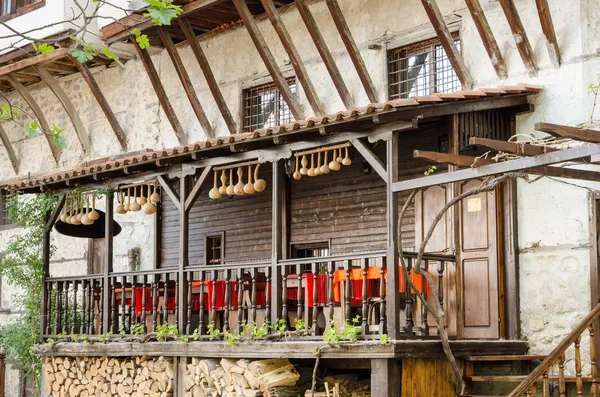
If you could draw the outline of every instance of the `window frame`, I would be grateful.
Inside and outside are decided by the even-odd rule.
[[[430,70],[427,74],[431,75],[427,95],[432,95],[441,91],[437,91],[438,83],[438,72],[436,49],[440,46],[446,57],[448,57],[437,35],[428,35],[428,36],[401,43],[396,42],[395,45],[388,47],[385,53],[386,65],[387,87],[387,99],[389,100],[410,98],[410,91],[404,95],[401,87],[397,88],[399,92],[395,93],[395,97],[392,99],[392,84],[396,84],[401,85],[409,81],[408,79],[404,80],[400,77],[397,82],[392,82],[391,74],[392,74],[390,57],[394,53],[406,50],[409,55],[405,58],[400,58],[394,62],[400,63],[404,59],[408,59],[412,56],[410,52],[416,52],[418,56],[421,53],[414,50],[424,45],[430,46],[431,50],[426,53],[432,54],[434,58],[432,61],[428,61]],[[462,52],[462,46],[463,42],[459,30],[453,30],[450,33],[455,42],[458,46],[459,52]],[[455,92],[464,88],[461,83],[452,65],[449,65],[457,79],[458,87]],[[402,74],[401,69],[397,73]],[[408,74],[409,69],[404,73]]]
[[[27,381],[30,377],[25,376],[24,372],[21,371],[21,395],[24,397],[31,396],[35,395],[41,391],[35,388],[36,379],[35,381],[35,375],[31,380],[31,386],[32,387],[28,388]]]
[[[11,222],[8,216],[8,211],[6,207],[6,192],[4,189],[0,189],[0,231],[15,228],[17,225]]]
[[[46,3],[46,0],[41,0],[35,1],[35,0],[31,3],[17,8],[16,4],[18,0],[0,0],[0,21],[5,22],[12,19],[16,18],[38,9],[44,7]],[[1,14],[3,9],[6,2],[11,2],[11,11],[6,14]]]
[[[247,120],[247,110],[252,108],[252,106],[246,107],[247,93],[263,87],[268,87],[279,95],[277,106],[283,102],[287,105],[289,110],[291,106],[286,103],[281,93],[273,80],[269,77],[265,78],[256,79],[250,82],[244,83],[241,88],[240,95],[240,104],[239,119],[240,117],[239,129],[242,133],[251,132],[258,129],[271,127],[265,125],[258,127],[253,125],[250,118],[249,124],[246,124]],[[298,97],[300,88],[297,77],[292,73],[287,72],[283,74],[290,87],[293,87],[291,92]],[[277,119],[272,126],[276,126],[295,121],[293,115],[290,110],[291,121],[282,122],[278,112],[277,115]]]
[[[223,265],[225,261],[225,231],[221,232],[211,233],[205,235],[204,258],[204,264],[207,266],[212,266]],[[221,241],[220,252],[220,263],[209,263],[209,240],[214,239],[219,237]],[[214,252],[214,247],[213,250]]]

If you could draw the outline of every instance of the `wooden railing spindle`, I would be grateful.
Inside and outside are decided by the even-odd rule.
[[[77,320],[77,300],[78,286],[78,282],[76,279],[73,283],[73,302],[71,324],[71,334],[76,334]]]
[[[590,397],[597,397],[597,372],[596,361],[597,363],[596,352],[595,329],[594,324],[597,322],[592,322],[588,328],[590,341],[590,356],[591,376],[591,380]]]
[[[313,278],[313,297],[312,320],[312,335],[318,335],[318,326],[317,322],[318,318],[318,268],[317,263],[313,262],[311,266],[312,270]]]
[[[199,271],[199,317],[198,332],[203,335],[204,327],[204,289],[205,279],[204,275],[205,275],[204,271]]]
[[[566,397],[566,393],[565,372],[564,368],[565,360],[565,355],[563,354],[559,357],[558,361],[559,377],[559,386],[558,384],[559,397]]]
[[[251,314],[249,323],[253,323],[252,324],[256,323],[257,309],[257,284],[256,286],[257,280],[258,272],[256,268],[252,268],[252,277],[251,284],[252,282],[251,299]]]
[[[99,280],[100,286],[100,292],[98,301],[99,303],[99,319],[100,329],[94,331],[100,335],[106,331],[107,324],[104,323],[103,318],[104,311],[109,309],[104,307],[103,303],[104,301],[105,295],[107,292],[108,286],[105,286],[105,281],[103,278]],[[92,291],[92,296],[95,296],[95,291],[96,290]],[[95,302],[92,304],[95,305]]]
[[[146,303],[147,301],[147,291],[148,279],[147,275],[144,275],[142,279],[142,300],[141,309],[142,307],[141,314],[141,322],[144,332],[147,333],[147,323],[146,325],[147,317]]]
[[[444,302],[444,293],[443,276],[445,269],[445,261],[439,261],[438,264],[438,298],[440,305],[440,306],[443,310]],[[437,334],[439,335],[440,333],[439,326],[437,329]],[[445,323],[443,326],[445,327]]]
[[[380,313],[379,330],[379,334],[382,335],[386,334],[387,330],[386,321],[386,285],[385,274],[387,267],[386,259],[385,256],[382,260],[382,264],[380,268]]]
[[[160,324],[164,325],[168,324],[168,319],[169,315],[168,308],[168,299],[169,295],[168,291],[169,285],[169,273],[164,273],[163,276],[163,304],[162,323]]]
[[[111,320],[110,326],[109,328],[110,332],[114,332],[115,328],[115,324],[119,322],[118,321],[116,317],[118,313],[117,314],[118,306],[117,308],[116,286],[116,278],[110,278],[111,284],[110,289],[111,287],[111,303],[112,301],[111,307],[112,305]]]
[[[119,327],[119,332],[122,330],[126,332],[127,331],[126,320],[127,313],[126,310],[126,301],[127,303],[126,294],[126,290],[127,280],[126,276],[122,276],[121,279],[121,319],[118,329]]]
[[[542,391],[543,397],[550,397],[550,392],[549,383],[548,374],[546,371],[543,375],[543,384]]]
[[[155,273],[154,277],[152,300],[152,311],[153,319],[152,332],[156,332],[156,330],[158,322],[158,292],[160,279],[160,275],[156,274]]]
[[[329,313],[329,325],[333,324],[334,320],[334,298],[333,294],[334,284],[334,272],[335,262],[327,262],[328,276],[328,297],[327,297]]]
[[[184,274],[187,278],[187,314],[186,331],[186,335],[190,335],[192,332],[191,326],[192,310],[192,285],[193,273],[191,272],[189,272]]]
[[[175,327],[181,332],[180,326],[183,327],[183,324],[179,324],[179,310],[181,309],[179,305],[180,304],[179,299],[179,291],[180,285],[179,274],[177,273],[172,273],[171,275],[174,279],[174,297],[175,305],[174,309]],[[184,285],[184,281],[182,279],[180,284]]]
[[[65,285],[63,290],[64,292],[64,303],[63,318],[62,316],[63,322],[62,331],[66,333],[69,329],[68,325],[69,309],[69,295],[70,283],[69,281],[65,281]]]
[[[305,303],[303,288],[303,265],[300,264],[296,265],[298,279],[298,291],[297,314],[297,319],[306,322],[303,317],[304,315],[303,311],[304,307],[304,301]]]
[[[583,385],[582,374],[582,369],[580,349],[581,336],[578,336],[575,340],[574,344],[575,348],[575,360],[576,382],[577,396],[583,396],[582,389]]]
[[[367,275],[367,271],[369,264],[369,260],[365,258],[362,262],[362,272],[363,276],[362,283],[362,315],[361,330],[363,335],[367,334],[368,326],[367,322],[368,318],[368,296],[367,294],[368,290],[367,286],[368,282]]]
[[[81,284],[82,288],[82,292],[81,313],[81,320],[79,332],[82,335],[87,333],[87,315],[88,311],[87,306],[88,302],[88,287],[90,280],[83,280]]]
[[[243,278],[244,272],[242,269],[238,269],[237,275],[238,289],[238,299],[237,306],[238,304],[237,318],[238,316],[237,323],[237,330],[239,334],[243,332],[242,326],[243,320],[243,306],[244,284],[244,280]]]
[[[406,335],[412,335],[413,333],[414,322],[413,321],[412,300],[411,287],[410,287],[408,278],[410,277],[410,273],[412,269],[412,258],[406,258],[406,264],[408,277],[405,277],[405,281],[404,285],[405,291],[405,325],[403,329]]]
[[[228,268],[225,272],[225,300],[224,305],[225,303],[223,314],[223,330],[230,331],[229,317],[229,313],[231,302],[231,286],[230,284],[231,272]]]
[[[426,305],[421,305],[421,319],[422,317],[421,326],[421,336],[429,336],[428,313],[429,315]],[[428,284],[427,280],[424,275],[422,278],[422,294],[426,302],[428,299]],[[429,269],[429,261],[425,259],[424,264],[423,270],[426,274]]]
[[[210,323],[214,325],[216,321],[216,316],[217,292],[216,294],[217,284],[218,272],[215,270],[213,270],[212,275],[212,292],[213,290],[212,297],[210,315]]]
[[[286,267],[283,267],[282,272],[282,309],[281,318],[287,321],[288,317],[288,309],[287,304],[288,298],[287,300],[288,292],[287,284],[288,276],[288,272]],[[269,316],[266,317],[269,318]]]
[[[350,324],[352,315],[351,312],[351,300],[353,289],[351,282],[352,260],[347,260],[344,267],[346,272],[345,283],[345,320],[346,324]]]

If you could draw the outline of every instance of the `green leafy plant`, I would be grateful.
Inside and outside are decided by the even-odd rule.
[[[175,325],[167,324],[162,324],[157,327],[156,332],[156,336],[158,341],[166,341],[168,337],[170,337],[178,335],[178,330],[176,326]]]
[[[99,336],[99,341],[102,343],[107,343],[111,341],[114,336],[115,335],[111,332],[107,332],[109,333],[101,334]]]
[[[432,174],[437,170],[437,166],[436,165],[432,165],[430,166],[429,166],[428,170],[423,173],[425,174],[423,175],[428,176]]]
[[[273,328],[276,334],[282,336],[286,333],[287,329],[287,324],[285,320],[283,319],[278,319],[274,327]]]
[[[217,328],[215,328],[215,324],[214,323],[210,323],[207,327],[207,332],[209,336],[209,340],[215,340],[219,338],[220,336],[220,330]]]
[[[4,104],[6,105],[2,105],[0,109],[1,111],[0,117],[4,120],[12,120],[20,114],[19,109],[15,107],[8,105]]]
[[[145,333],[143,324],[138,323],[134,323],[131,328],[131,334],[137,336],[146,334]]]
[[[52,53],[55,49],[55,47],[46,43],[41,43],[37,46],[35,43],[31,43],[36,53],[39,54]]]
[[[331,326],[328,328],[323,337],[323,340],[328,343],[338,343],[343,341],[348,342],[355,342],[360,334],[360,328],[358,325],[361,319],[360,316],[356,316],[351,320],[351,324],[344,324],[339,330],[334,321],[331,322]]]
[[[194,341],[198,341],[200,339],[201,335],[198,328],[195,328],[193,332],[192,337]]]
[[[311,330],[310,326],[307,324],[301,319],[296,318],[294,327],[296,331],[296,334],[300,336],[305,336],[310,334]]]
[[[81,343],[86,344],[90,343],[89,342],[89,339],[87,335],[85,334],[84,334],[80,336],[80,339]]]
[[[144,0],[148,5],[146,12],[143,16],[149,17],[155,26],[171,25],[171,21],[184,11],[183,10],[182,7],[172,4],[172,0]]]
[[[232,332],[226,331],[225,330],[224,335],[227,345],[231,346],[235,346],[239,344],[241,337],[240,333],[236,330]]]
[[[188,335],[181,335],[180,338],[180,340],[187,343],[188,341],[189,343],[189,339]]]
[[[382,345],[389,343],[390,339],[388,335],[386,334],[382,334],[379,340]]]
[[[244,327],[246,331],[252,339],[263,338],[265,338],[269,333],[270,327],[271,329],[269,322],[265,321],[261,326],[257,326],[256,322],[253,322],[246,325]]]
[[[119,329],[119,336],[120,334],[121,338],[124,338],[126,336],[126,332],[124,326],[121,326]]]

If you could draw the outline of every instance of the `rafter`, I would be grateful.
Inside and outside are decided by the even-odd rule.
[[[356,149],[381,178],[386,182],[388,174],[385,166],[377,156],[373,153],[371,149],[364,144],[360,139],[352,139],[351,142]]]
[[[458,49],[455,44],[452,36],[443,18],[443,16],[435,0],[421,0],[424,8],[446,54],[454,70],[464,89],[471,89],[473,85],[473,81],[471,76]]]
[[[573,127],[543,122],[535,123],[535,130],[537,131],[544,132],[556,137],[568,138],[581,141],[597,143],[600,143],[600,130],[596,130],[584,128]]]
[[[230,134],[238,133],[236,123],[230,112],[226,102],[223,97],[223,96],[206,57],[200,45],[197,40],[193,29],[187,18],[178,18],[178,22],[185,35],[186,39],[190,46],[203,73],[208,86],[229,130]]]
[[[303,88],[308,101],[315,115],[320,116],[325,114],[325,109],[312,83],[301,57],[292,40],[292,38],[280,17],[278,12],[272,0],[260,0],[283,46],[289,57],[297,77]]]
[[[163,110],[165,113],[171,125],[180,144],[184,144],[186,141],[186,136],[173,107],[172,106],[164,88],[160,80],[160,78],[151,58],[147,50],[141,49],[133,37],[131,39],[133,46],[136,50],[141,61],[145,69]]]
[[[215,135],[213,128],[204,111],[196,93],[190,78],[171,37],[163,28],[157,28],[158,32],[161,39],[173,64],[181,82],[185,92],[197,118],[205,133],[209,138],[213,138]]]
[[[69,117],[74,127],[76,133],[81,144],[85,154],[91,154],[92,152],[91,144],[85,128],[74,106],[66,93],[60,86],[54,77],[47,71],[45,67],[39,65],[34,67],[38,72],[42,79],[59,100]]]
[[[513,0],[499,0],[502,9],[505,15],[520,55],[530,77],[537,77],[538,73],[538,68],[536,64],[534,53],[525,30]]]
[[[333,20],[349,55],[352,61],[369,99],[373,103],[378,102],[377,91],[354,39],[337,0],[325,0]]]
[[[484,47],[496,72],[497,76],[502,79],[507,78],[507,67],[505,61],[482,8],[479,0],[465,0],[466,3],[475,25],[483,42]]]
[[[28,90],[20,83],[19,79],[11,74],[6,74],[6,78],[25,101],[31,109],[37,120],[41,128],[44,132],[50,132],[50,126],[43,113],[40,107]],[[60,151],[53,139],[48,133],[45,133],[44,136],[47,142],[56,165],[58,165],[60,156]]]
[[[547,0],[536,0],[536,4],[541,25],[546,41],[550,59],[554,67],[559,68],[561,64],[561,59],[560,48],[557,39],[551,15]]]
[[[497,163],[495,161],[488,159],[462,155],[451,154],[428,151],[416,150],[413,153],[413,158],[425,160],[432,163],[439,164],[449,164],[461,167],[472,167]]]
[[[84,80],[85,80],[112,128],[114,133],[122,148],[125,152],[127,149],[127,140],[124,132],[116,117],[106,99],[92,73],[87,65],[80,62],[73,56],[69,55],[70,59],[80,72]]]
[[[256,23],[253,16],[244,0],[232,0],[239,14],[242,19],[247,30],[270,74],[273,79],[275,84],[289,107],[291,112],[296,120],[304,119],[304,115],[296,96],[292,92],[286,80],[278,67],[274,57]]]
[[[304,0],[295,0],[296,7],[301,16],[312,39],[318,52],[320,55],[326,68],[341,99],[348,110],[354,107],[354,102],[350,93],[343,79],[331,52],[328,47],[308,6]]]
[[[0,124],[0,140],[4,146],[7,152],[9,160],[13,168],[14,172],[18,175],[19,171],[19,163],[18,158],[10,141],[6,132]]]
[[[38,65],[49,62],[58,59],[67,55],[70,50],[69,48],[59,48],[51,52],[30,57],[5,66],[0,67],[0,76],[6,75],[32,66]]]
[[[493,150],[511,153],[518,155],[523,155],[530,156],[542,154],[560,150],[552,147],[546,147],[519,142],[510,142],[476,137],[472,137],[468,140],[470,145],[482,146]]]
[[[188,196],[185,201],[185,211],[189,211],[197,199],[199,195],[207,180],[208,175],[212,171],[213,167],[212,166],[208,166],[204,168],[204,169],[194,185]]]

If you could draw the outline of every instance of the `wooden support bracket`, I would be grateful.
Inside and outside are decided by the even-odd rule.
[[[561,149],[546,147],[517,142],[510,142],[490,139],[486,138],[472,137],[469,140],[469,144],[488,148],[497,151],[512,153],[519,155],[532,156],[557,151]]]
[[[19,170],[19,163],[18,158],[7,134],[3,127],[0,124],[0,140],[4,146],[7,152],[8,157],[12,165],[14,171],[18,176]]]
[[[560,48],[557,39],[551,15],[547,0],[536,0],[536,4],[543,33],[545,37],[550,59],[555,68],[559,68],[561,64],[561,59]]]
[[[369,164],[373,169],[383,180],[387,182],[387,172],[385,166],[381,161],[363,142],[358,139],[352,139],[351,142],[356,149]]]
[[[46,231],[50,231],[58,219],[65,203],[67,194],[63,194],[58,204],[48,219],[45,225],[45,229]]]
[[[178,194],[173,188],[167,179],[162,175],[158,175],[156,178],[159,183],[160,184],[162,189],[166,192],[177,209],[178,211],[182,211],[181,210],[180,198]]]
[[[197,199],[199,195],[207,180],[208,176],[213,169],[213,166],[207,166],[202,172],[189,194],[185,201],[185,211],[189,211]]]
[[[56,80],[48,71],[45,67],[39,65],[34,67],[37,71],[43,80],[59,100],[69,117],[74,127],[75,131],[82,146],[84,153],[90,155],[92,154],[91,142],[90,141],[84,126],[74,106],[68,97],[66,93],[60,86]]]
[[[584,128],[573,127],[543,122],[535,123],[535,130],[538,131],[544,132],[556,137],[568,138],[581,141],[597,143],[600,143],[600,130],[596,130]]]
[[[513,0],[498,0],[501,6],[505,15],[514,38],[518,50],[530,77],[537,77],[538,73],[538,68],[536,64],[534,53],[523,25]]]

